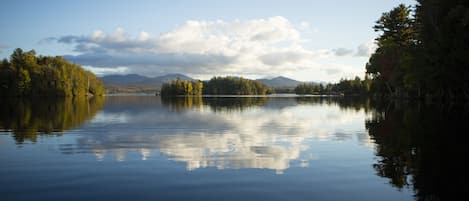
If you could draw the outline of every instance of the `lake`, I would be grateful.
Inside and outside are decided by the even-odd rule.
[[[0,99],[0,193],[2,201],[17,200],[248,200],[454,200],[464,199],[469,189],[467,166],[462,164],[468,157],[466,135],[469,116],[467,105],[446,105],[405,102],[377,102],[364,99],[313,97],[202,97],[163,98],[155,96],[110,96],[105,98],[79,99]]]

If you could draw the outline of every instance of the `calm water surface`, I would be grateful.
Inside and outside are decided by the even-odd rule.
[[[468,175],[463,162],[468,157],[463,138],[468,119],[467,107],[452,106],[448,107],[403,103],[373,103],[368,100],[286,97],[268,98],[233,97],[183,98],[163,99],[152,96],[117,96],[93,99],[32,100],[4,99],[0,101],[0,200],[237,200],[455,200],[468,193]]]

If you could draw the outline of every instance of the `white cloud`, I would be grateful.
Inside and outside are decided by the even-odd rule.
[[[102,31],[100,30],[96,30],[98,31],[93,32],[90,36],[91,39],[95,41],[99,41],[103,39],[104,39],[105,35],[106,34]]]
[[[112,74],[123,74],[127,72],[128,70],[128,68],[126,67],[119,67],[111,68],[101,67],[83,66],[84,68],[93,72],[99,76],[99,75]]]
[[[282,65],[283,66],[286,64],[298,64],[301,62],[313,57],[314,55],[313,53],[309,51],[304,51],[298,50],[296,51],[283,51],[273,52],[260,56],[259,58],[262,62],[263,63],[270,66],[278,66]]]
[[[310,28],[310,23],[306,21],[302,21],[301,23],[300,21],[299,28],[303,30]]]
[[[377,47],[377,46],[374,40],[370,40],[359,45],[355,51],[351,49],[343,48],[339,48],[332,50],[334,52],[335,56],[340,56],[338,57],[345,56],[366,57],[372,56],[370,55],[373,53],[374,53]]]
[[[355,56],[364,57],[368,57],[373,53],[374,53],[377,47],[377,46],[374,40],[370,40],[370,41],[363,43],[358,46],[357,51],[355,55]]]
[[[345,48],[337,48],[339,49],[334,49],[333,52],[334,52],[336,56],[348,56],[352,54],[353,54],[353,50]]]
[[[335,75],[343,72],[342,71],[340,68],[325,68],[323,69],[327,74],[328,75]]]
[[[317,63],[318,58],[336,56],[354,56],[354,51],[344,48],[311,50],[304,46],[305,41],[315,42],[302,37],[301,32],[310,28],[309,22],[301,22],[295,25],[284,17],[278,16],[265,19],[222,21],[224,20],[204,21],[190,20],[170,31],[156,35],[143,31],[135,35],[130,35],[120,28],[109,34],[101,30],[97,30],[87,35],[72,35],[55,38],[51,37],[43,40],[72,45],[77,55],[65,55],[65,58],[82,65],[92,66],[91,70],[97,73],[133,73],[149,75],[155,75],[167,73],[185,73],[205,77],[215,75],[269,76],[288,75],[300,71],[320,72],[326,70],[330,74],[335,72],[344,74],[345,70],[335,68],[327,70],[330,65]],[[372,47],[367,43],[357,49],[356,55],[360,56],[371,51]],[[110,69],[120,67],[117,71]],[[121,68],[126,67],[125,72]]]
[[[308,50],[303,47],[301,33],[288,19],[279,16],[266,19],[238,20],[229,22],[220,20],[212,21],[188,21],[171,31],[154,36],[144,31],[135,36],[128,35],[121,27],[111,33],[98,30],[88,35],[78,36],[74,35],[64,36],[57,38],[48,38],[48,40],[54,40],[60,43],[74,45],[74,51],[79,54],[72,56],[66,54],[66,58],[83,65],[111,68],[119,66],[127,67],[129,73],[161,74],[159,73],[179,72],[197,74],[243,74],[252,73],[260,75],[276,75],[294,71],[300,68],[306,68],[312,64],[315,57],[325,52]],[[309,26],[309,24],[301,23],[301,27]]]

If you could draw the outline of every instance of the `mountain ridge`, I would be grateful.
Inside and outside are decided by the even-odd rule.
[[[282,76],[278,76],[273,78],[267,79],[269,78],[255,79],[271,87],[294,87],[303,82],[286,77]]]
[[[147,87],[160,88],[162,84],[178,78],[182,80],[194,80],[194,79],[185,75],[177,73],[173,74],[168,74],[154,77],[150,77],[136,74],[130,74],[122,75],[118,74],[114,75],[108,75],[101,77],[101,79],[104,83],[105,86],[117,85],[120,86]]]
[[[179,73],[172,73],[170,74],[162,75],[154,77],[150,77],[142,75],[134,74],[115,74],[107,75],[100,77],[103,82],[106,89],[108,89],[108,92],[114,93],[118,93],[122,92],[126,93],[141,92],[150,92],[150,93],[158,91],[164,83],[169,82],[178,78],[182,80],[190,80],[188,81],[197,80],[186,75]],[[299,84],[303,82],[286,77],[282,76],[278,76],[268,79],[270,78],[254,79],[270,87],[274,88],[281,87],[294,88]]]

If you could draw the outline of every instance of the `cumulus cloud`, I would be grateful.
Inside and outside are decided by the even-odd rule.
[[[348,56],[353,54],[353,50],[345,48],[337,48],[339,49],[334,49],[333,51],[336,56]]]
[[[303,30],[310,28],[310,23],[306,21],[302,21],[301,23],[300,21],[299,28]]]
[[[272,66],[276,66],[288,64],[295,64],[305,60],[314,56],[315,55],[311,52],[307,51],[279,51],[277,52],[273,52],[262,55],[259,58],[264,64]]]
[[[302,46],[303,40],[300,31],[301,27],[310,26],[306,22],[302,23],[297,27],[286,18],[278,16],[264,19],[225,21],[220,20],[212,21],[200,21],[190,20],[170,31],[156,36],[144,31],[136,35],[130,35],[120,28],[110,33],[98,30],[86,35],[71,35],[47,38],[43,40],[72,45],[77,55],[64,55],[68,59],[79,64],[97,67],[104,67],[108,68],[122,66],[128,67],[129,73],[139,73],[154,74],[174,72],[205,74],[244,74],[254,72],[259,75],[277,75],[313,66],[315,57],[327,54],[330,52],[308,50]]]
[[[361,44],[357,47],[355,51],[351,49],[345,48],[341,48],[333,49],[332,51],[336,57],[337,56],[341,57],[344,56],[365,57],[368,57],[376,50],[377,46],[374,40],[370,40]]]
[[[112,68],[102,67],[84,66],[83,66],[84,68],[93,72],[99,76],[109,74],[125,74],[128,70],[128,68],[126,67],[116,67]]]
[[[171,53],[151,54],[153,53],[127,54],[87,53],[75,56],[71,55],[65,55],[64,58],[75,62],[84,65],[99,67],[119,67],[126,66],[130,68],[126,69],[128,73],[139,73],[149,75],[153,74],[178,72],[193,73],[208,73],[218,71],[220,66],[223,66],[233,62],[233,58],[222,55],[185,54]]]
[[[375,44],[374,40],[370,40],[370,41],[363,43],[358,46],[357,51],[355,55],[355,56],[362,57],[368,57],[373,53],[374,53],[377,47],[376,42]]]
[[[325,72],[329,75],[339,77],[345,75],[346,69],[332,67],[333,65],[319,63],[321,57],[340,56],[367,56],[373,52],[375,47],[373,42],[360,45],[356,50],[345,48],[312,50],[305,47],[305,38],[300,34],[311,27],[308,22],[293,23],[281,16],[263,19],[241,20],[228,21],[218,20],[210,21],[190,20],[167,32],[156,34],[143,31],[137,34],[130,34],[120,27],[111,33],[100,30],[84,35],[68,35],[43,39],[41,42],[55,42],[71,46],[75,53],[71,55],[64,55],[65,58],[79,64],[89,66],[92,71],[99,74],[118,73],[132,73],[143,74],[152,76],[160,74],[173,73],[184,73],[205,78],[214,75],[270,76],[285,75],[306,71],[316,74],[321,71]],[[117,70],[111,69],[121,67]]]
[[[329,75],[335,75],[343,72],[342,71],[340,68],[334,67],[332,68],[325,68],[321,69],[323,70]]]

